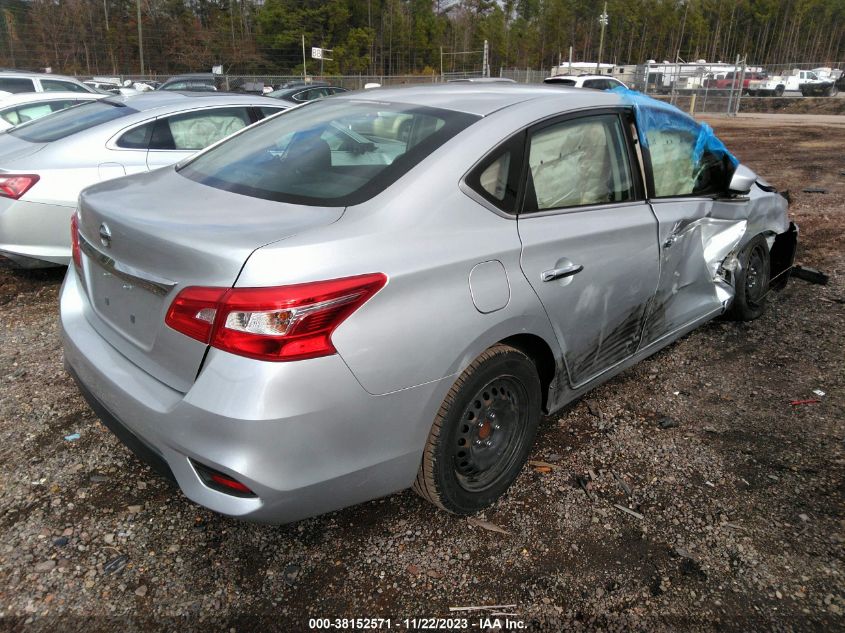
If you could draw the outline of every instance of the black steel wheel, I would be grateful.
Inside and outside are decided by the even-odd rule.
[[[471,513],[489,505],[502,495],[517,477],[529,453],[540,416],[541,397],[539,376],[531,359],[518,349],[504,345],[496,345],[486,351],[465,370],[449,391],[432,426],[414,488],[417,493],[445,510],[461,514]]]
[[[770,272],[770,261],[768,244],[763,236],[757,236],[740,252],[739,263],[735,283],[735,297],[728,314],[733,319],[746,321],[755,319],[762,315],[764,311],[769,290]]]
[[[463,488],[469,491],[480,491],[485,489],[507,470],[513,460],[527,429],[526,421],[528,416],[528,397],[526,389],[522,383],[510,376],[501,376],[479,389],[461,415],[462,421],[458,428],[457,439],[452,448],[451,455],[458,481]]]

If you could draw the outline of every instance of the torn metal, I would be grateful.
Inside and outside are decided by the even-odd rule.
[[[779,288],[778,280],[791,268],[798,231],[787,220],[788,201],[770,185],[746,169],[741,170],[751,181],[749,190],[739,195],[726,194],[707,201],[679,197],[689,194],[714,160],[724,162],[729,181],[741,163],[728,150],[709,125],[694,120],[672,106],[628,89],[615,89],[634,108],[640,144],[646,149],[660,147],[660,152],[651,152],[654,187],[652,206],[659,222],[660,254],[660,278],[657,291],[646,321],[641,347],[688,323],[692,315],[727,309],[735,296],[735,283],[742,259],[739,255],[751,239],[758,235],[765,236],[770,250],[772,287]],[[692,153],[688,151],[689,144],[673,142],[679,135],[695,137]],[[672,196],[680,196],[672,200],[662,200]]]

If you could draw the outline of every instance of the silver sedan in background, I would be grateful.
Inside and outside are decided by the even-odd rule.
[[[67,229],[81,190],[88,185],[133,173],[144,172],[172,164],[271,114],[291,107],[277,100],[256,96],[168,92],[154,92],[124,97],[113,96],[75,107],[16,127],[0,137],[0,253],[24,267],[68,265],[71,255],[70,237]]]
[[[105,95],[99,94],[76,92],[42,92],[40,93],[21,93],[0,98],[0,131],[5,131],[14,126],[38,119],[51,114],[82,103],[102,99]]]
[[[175,167],[95,185],[83,191],[73,224],[74,258],[60,296],[65,361],[92,407],[126,444],[177,483],[188,497],[216,511],[255,520],[284,523],[411,487],[449,512],[472,513],[493,503],[513,483],[529,454],[539,419],[719,314],[747,320],[762,314],[768,291],[785,283],[797,241],[784,198],[734,159],[709,129],[669,105],[629,95],[579,89],[482,84],[388,89],[316,101],[258,124]]]

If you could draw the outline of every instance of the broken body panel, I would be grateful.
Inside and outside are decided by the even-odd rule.
[[[784,288],[794,261],[798,230],[788,219],[788,199],[737,161],[706,123],[698,123],[672,106],[627,89],[614,89],[633,110],[636,122],[637,154],[647,190],[647,202],[657,225],[658,244],[656,289],[646,305],[626,304],[613,319],[600,319],[591,341],[580,341],[585,351],[579,357],[563,339],[564,363],[568,381],[559,378],[552,384],[549,396],[549,411],[561,406],[729,308],[736,295],[736,280],[741,264],[740,252],[758,235],[764,236],[771,254],[770,291]],[[723,164],[725,180],[705,186],[699,195],[685,195],[702,177],[706,180],[712,175],[705,172]],[[599,372],[586,378],[582,370],[584,357],[605,360]],[[615,363],[605,348],[618,344],[620,337],[633,349],[627,354],[618,354]],[[676,141],[680,134],[695,137],[685,155]],[[629,244],[625,254],[632,263],[640,251]],[[639,264],[633,268],[642,273],[648,270]],[[636,234],[626,230],[629,241]]]

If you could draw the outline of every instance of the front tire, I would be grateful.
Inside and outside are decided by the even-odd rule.
[[[515,348],[500,343],[485,351],[461,374],[448,393],[438,412],[426,443],[421,464],[413,488],[420,496],[443,509],[458,514],[470,514],[489,506],[505,493],[518,475],[531,449],[540,415],[541,401],[541,387],[536,367],[530,358]]]
[[[736,273],[735,290],[735,298],[727,314],[730,319],[741,321],[749,321],[759,318],[765,310],[770,278],[770,261],[768,244],[763,236],[758,235],[744,248],[739,257],[740,265]]]

